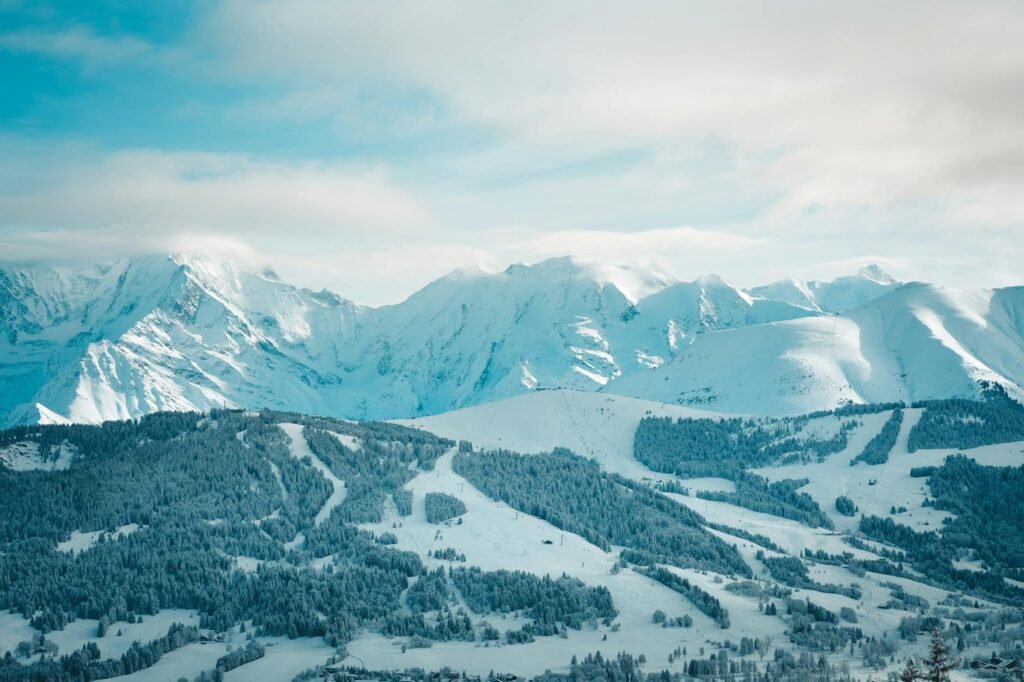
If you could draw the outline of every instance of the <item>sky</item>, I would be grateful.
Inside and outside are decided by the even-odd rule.
[[[875,261],[899,277],[970,287],[1024,284],[1024,3],[1014,0],[945,1],[651,2],[436,0],[266,2],[262,0],[31,2],[0,1],[0,261],[96,262],[143,253],[198,252],[273,266],[283,279],[373,305],[398,301],[440,274],[474,263],[493,269],[565,254],[612,264],[652,264],[685,280],[712,271],[743,287],[788,276],[828,279]]]

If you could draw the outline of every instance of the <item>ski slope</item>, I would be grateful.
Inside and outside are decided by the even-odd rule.
[[[557,637],[540,637],[530,644],[485,646],[480,642],[435,642],[430,649],[411,649],[401,653],[402,639],[392,640],[379,635],[366,635],[347,645],[347,650],[371,668],[437,667],[441,661],[455,661],[470,674],[486,675],[490,670],[515,670],[519,674],[536,675],[548,670],[565,671],[573,653],[628,651],[646,654],[651,666],[668,667],[667,655],[678,645],[697,650],[708,637],[772,636],[781,639],[785,628],[782,620],[758,616],[757,601],[725,593],[724,585],[694,571],[683,572],[688,578],[709,582],[708,589],[728,603],[734,622],[727,634],[679,594],[629,568],[613,573],[618,551],[605,552],[580,537],[489,498],[451,470],[454,448],[437,461],[434,471],[422,473],[405,486],[415,497],[412,517],[399,517],[392,506],[382,523],[361,525],[368,530],[393,533],[398,539],[397,548],[416,552],[429,567],[454,565],[428,556],[429,551],[452,547],[467,556],[465,566],[479,566],[485,570],[519,570],[556,576],[564,572],[590,585],[608,587],[619,613],[616,630],[602,626],[569,631],[567,640]],[[428,524],[422,501],[427,492],[444,492],[458,497],[468,507],[460,523]],[[664,628],[652,622],[652,613],[660,608],[671,617],[690,615],[694,620],[693,628]],[[517,627],[522,623],[507,624],[499,614],[475,618],[476,624],[484,620],[501,630]]]
[[[314,525],[319,526],[330,516],[332,510],[343,502],[346,496],[346,488],[344,482],[340,479],[312,452],[303,434],[303,425],[291,423],[281,423],[280,427],[290,439],[289,451],[293,457],[303,461],[308,460],[311,464],[332,486],[332,492],[314,518]]]
[[[636,427],[644,416],[710,418],[719,416],[711,412],[615,395],[567,390],[550,390],[533,392],[505,400],[467,408],[438,415],[396,422],[449,438],[468,440],[485,449],[507,449],[523,453],[549,452],[556,447],[568,448],[577,454],[596,460],[606,470],[636,479],[649,478],[660,480],[668,477],[649,470],[633,457],[633,440]]]

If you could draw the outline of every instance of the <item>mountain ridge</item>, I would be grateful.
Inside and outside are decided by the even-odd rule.
[[[595,265],[568,256],[491,272],[478,268],[460,269],[434,281],[398,305],[364,307],[326,290],[316,292],[286,283],[272,272],[251,270],[225,260],[175,255],[146,257],[81,268],[0,268],[0,373],[8,390],[0,402],[0,420],[7,424],[63,420],[91,422],[139,416],[157,410],[203,410],[221,406],[270,407],[352,418],[398,418],[435,414],[545,388],[603,391],[727,411],[774,413],[833,407],[841,402],[971,394],[977,379],[997,381],[1016,394],[1022,382],[1019,292],[954,295],[935,313],[935,301],[906,298],[883,316],[885,329],[898,331],[900,320],[918,319],[914,343],[931,344],[921,328],[937,333],[944,315],[956,320],[942,365],[949,376],[929,384],[915,377],[906,382],[870,381],[871,367],[887,368],[912,356],[915,348],[900,346],[895,360],[873,346],[868,359],[851,337],[865,313],[853,313],[906,289],[876,267],[832,282],[806,284],[815,297],[815,308],[772,296],[765,286],[744,291],[711,274],[686,283],[656,271]],[[830,334],[848,347],[838,365],[813,348]],[[758,368],[744,357],[752,351],[777,370],[756,372],[758,386],[737,379],[737,372]],[[983,302],[995,299],[1005,308],[988,331]],[[835,315],[824,310],[842,301],[866,301]],[[866,339],[885,350],[889,331]]]

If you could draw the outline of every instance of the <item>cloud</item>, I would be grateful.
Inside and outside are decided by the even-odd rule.
[[[266,246],[277,242],[350,240],[355,243],[384,234],[394,238],[431,222],[429,211],[409,193],[392,183],[385,168],[315,162],[289,163],[260,160],[245,155],[163,151],[140,149],[103,152],[86,147],[48,143],[9,142],[0,145],[0,180],[0,214],[9,237],[0,236],[4,259],[25,259],[59,254],[63,250],[101,254],[167,248],[184,234],[213,234],[246,240]]]
[[[874,214],[822,230],[823,221],[837,218],[817,216],[772,230],[759,230],[757,225],[641,227],[654,221],[638,212],[632,226],[615,220],[630,213],[629,196],[647,189],[647,203],[669,205],[689,184],[686,177],[673,177],[662,160],[641,164],[623,176],[605,168],[591,176],[529,178],[466,198],[465,224],[453,224],[438,216],[447,201],[434,198],[430,184],[398,182],[391,167],[348,163],[271,161],[246,155],[136,149],[105,151],[85,144],[0,137],[0,260],[104,261],[121,256],[168,251],[219,255],[261,267],[270,263],[286,280],[315,288],[327,288],[363,304],[395,303],[446,271],[474,263],[493,269],[569,254],[604,264],[650,264],[684,279],[714,271],[745,287],[786,276],[818,277],[842,274],[867,261],[899,264],[895,274],[914,279],[972,285],[1013,284],[1024,247],[1012,232],[1001,238],[980,239],[965,230],[931,224],[919,215],[908,222],[923,225],[932,238],[922,239],[922,229],[905,229],[895,217],[877,224]],[[720,187],[715,201],[730,201]]]
[[[495,268],[567,253],[610,263],[655,261],[685,279],[713,270],[744,286],[784,276],[821,276],[881,254],[914,278],[973,284],[1011,283],[1024,253],[1024,127],[1023,5],[1015,0],[990,0],[983,11],[953,0],[842,3],[796,0],[708,4],[689,0],[619,4],[567,0],[394,2],[227,0],[204,6],[186,35],[161,34],[160,42],[108,37],[88,28],[0,33],[0,49],[27,51],[99,66],[139,57],[149,88],[173,83],[176,104],[155,117],[126,108],[114,134],[56,126],[49,140],[0,139],[0,259],[72,256],[95,259],[142,251],[209,249],[272,261],[285,278],[371,303],[394,301],[454,267],[476,262]],[[74,134],[96,135],[92,145],[53,141]],[[160,144],[193,145],[196,151],[161,151]],[[99,109],[104,99],[94,91],[81,101]],[[205,144],[249,153],[201,152]],[[62,93],[66,111],[78,104],[75,93]],[[149,147],[117,149],[126,140]]]
[[[567,2],[401,2],[385,4],[300,0],[299,5],[229,0],[210,16],[198,35],[221,56],[221,66],[233,74],[290,80],[298,89],[327,90],[380,81],[397,90],[433,92],[464,123],[488,125],[518,140],[538,140],[549,146],[668,148],[696,140],[719,140],[738,155],[742,182],[778,196],[768,218],[779,223],[815,208],[882,206],[909,200],[949,202],[973,219],[1000,221],[1017,211],[1011,197],[990,187],[1024,182],[1024,99],[1018,86],[1024,71],[1024,6],[1012,0],[987,1],[984,11],[958,1],[888,3],[875,0],[851,4],[806,0],[771,3],[645,2],[638,4]],[[1005,212],[990,202],[1008,203]]]
[[[544,232],[527,237],[517,246],[527,259],[533,259],[570,254],[593,260],[605,262],[615,262],[664,260],[677,263],[689,256],[707,257],[717,253],[749,250],[762,244],[763,240],[720,231],[698,229],[686,226],[672,228],[639,230],[628,232],[605,230],[568,230]]]
[[[489,233],[488,238],[456,242],[434,232],[398,243],[385,240],[361,248],[345,245],[322,249],[317,253],[296,253],[274,259],[274,267],[281,275],[317,288],[326,287],[361,303],[376,305],[398,301],[435,279],[467,264],[476,264],[494,272],[516,262],[533,263],[552,257],[571,255],[587,261],[612,265],[634,264],[653,267],[664,272],[705,272],[708,264],[723,257],[744,259],[763,245],[763,241],[728,233],[687,227],[678,227],[625,233],[606,230],[536,230],[521,228]]]
[[[58,30],[47,30],[25,29],[0,33],[0,49],[9,51],[39,55],[47,57],[79,61],[91,68],[108,65],[137,57],[149,51],[152,47],[144,41],[131,36],[119,37],[110,37],[98,35],[88,26],[73,26]]]

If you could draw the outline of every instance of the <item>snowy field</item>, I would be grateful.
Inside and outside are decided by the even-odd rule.
[[[34,470],[53,471],[62,471],[69,468],[76,454],[75,449],[69,445],[63,444],[48,453],[41,453],[38,442],[24,441],[0,448],[0,464],[14,471],[30,471]]]
[[[0,615],[0,658],[7,652],[13,652],[20,641],[29,641],[36,632],[20,614],[3,611]]]
[[[945,449],[906,451],[910,430],[921,417],[922,409],[910,408],[904,410],[904,418],[899,435],[886,463],[879,465],[858,464],[852,467],[849,462],[862,451],[864,445],[881,427],[892,412],[860,417],[866,425],[851,434],[849,446],[842,452],[831,456],[825,462],[762,468],[753,471],[771,480],[805,478],[811,481],[801,490],[811,496],[839,529],[849,531],[856,527],[860,514],[888,517],[892,507],[905,507],[907,511],[896,514],[893,520],[919,531],[938,530],[949,513],[921,505],[927,496],[927,479],[910,477],[910,472],[913,467],[941,466],[947,456],[961,452],[984,466],[1018,466],[1024,463],[1024,443],[1011,443],[980,447],[967,450]],[[849,496],[860,510],[854,517],[845,517],[835,510],[835,499],[841,495]]]
[[[58,646],[58,654],[67,654],[80,648],[90,642],[96,642],[104,658],[116,658],[125,653],[135,641],[144,644],[166,635],[171,625],[175,623],[198,626],[199,615],[192,611],[177,609],[167,609],[151,616],[143,616],[141,622],[131,624],[121,621],[112,623],[104,637],[98,637],[99,621],[91,619],[78,619],[67,625],[63,629],[46,633],[46,639]],[[19,642],[26,641],[39,634],[21,614],[4,612],[0,616],[0,657],[8,651],[13,651]]]
[[[155,664],[151,667],[116,679],[134,682],[172,682],[184,677],[190,681],[204,671],[210,671],[215,667],[217,659],[228,653],[226,644],[212,642],[205,644],[193,643],[166,654]]]
[[[505,448],[526,454],[549,452],[556,447],[565,447],[579,455],[597,460],[605,470],[638,480],[644,479],[665,480],[673,477],[651,471],[632,457],[634,432],[644,416],[708,418],[720,416],[715,413],[615,395],[564,390],[546,390],[433,416],[395,422],[422,429],[443,437],[469,440],[482,449]]]
[[[227,672],[224,676],[225,682],[246,682],[250,680],[279,680],[286,682],[302,671],[325,662],[329,657],[335,654],[335,650],[319,638],[301,638],[293,640],[281,637],[259,639],[267,649],[264,657],[251,662]],[[244,646],[244,642],[238,642],[235,646]]]
[[[564,532],[546,522],[489,498],[451,470],[452,450],[439,459],[433,472],[423,473],[405,486],[414,494],[413,516],[399,518],[392,507],[383,523],[361,526],[379,532],[392,532],[398,539],[398,548],[417,552],[429,567],[453,564],[427,557],[429,551],[451,546],[466,555],[466,566],[478,565],[485,570],[519,570],[556,576],[564,572],[590,585],[608,587],[619,613],[617,633],[606,627],[569,631],[568,640],[546,636],[531,644],[487,647],[480,643],[453,642],[435,643],[431,649],[411,649],[401,654],[402,639],[391,640],[377,635],[363,637],[348,645],[349,652],[365,661],[369,667],[407,667],[456,661],[470,673],[485,674],[490,670],[514,670],[519,674],[535,675],[545,670],[566,671],[573,653],[629,651],[646,655],[651,666],[668,666],[667,656],[679,645],[695,651],[709,640],[766,635],[781,638],[785,629],[782,620],[759,615],[756,602],[724,592],[724,582],[713,586],[715,596],[731,601],[738,600],[732,628],[724,632],[687,600],[668,588],[629,569],[613,574],[617,551],[607,553],[578,536]],[[427,523],[422,503],[426,492],[444,492],[460,498],[468,508],[461,524],[439,525]],[[694,621],[693,628],[664,628],[652,622],[652,614],[659,608],[671,618],[690,614]],[[480,618],[503,630],[501,617],[490,616]]]
[[[147,643],[165,636],[172,623],[199,626],[199,615],[195,612],[177,609],[169,609],[152,616],[144,616],[142,622],[133,624],[118,622],[111,624],[105,637],[97,637],[98,620],[80,619],[69,624],[62,630],[48,633],[45,638],[58,646],[58,655],[70,653],[90,642],[96,642],[104,658],[118,658],[129,650],[133,642]],[[226,673],[224,678],[230,682],[249,680],[287,681],[303,670],[323,663],[336,652],[320,638],[302,638],[291,640],[281,637],[259,638],[266,648],[265,656]],[[192,680],[202,672],[213,670],[218,659],[230,650],[245,647],[245,635],[234,628],[223,642],[192,643],[166,654],[152,667],[118,678],[142,682],[172,682],[182,677]],[[19,641],[28,641],[38,634],[21,615],[4,612],[0,614],[0,658],[8,651],[13,652]]]
[[[138,524],[133,523],[123,525],[111,531],[100,530],[87,532],[73,531],[69,539],[58,543],[57,547],[58,551],[76,554],[88,550],[98,542],[102,535],[107,541],[116,540],[135,532],[143,527]]]

